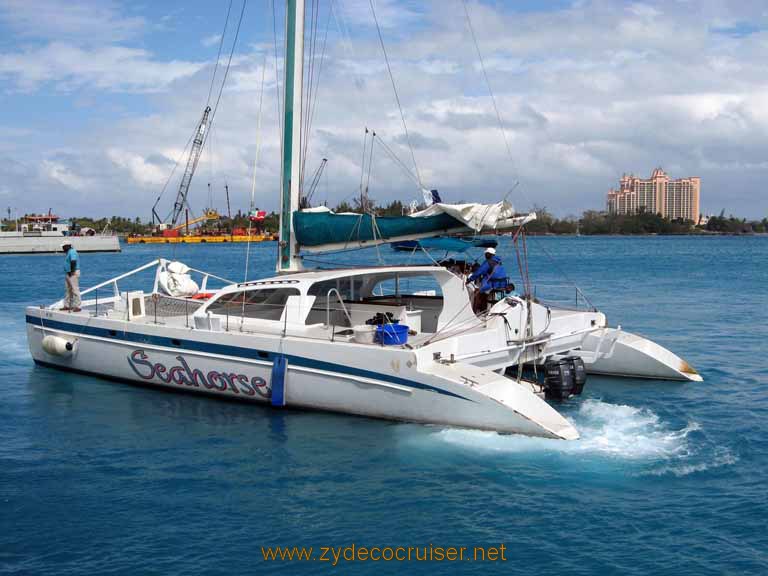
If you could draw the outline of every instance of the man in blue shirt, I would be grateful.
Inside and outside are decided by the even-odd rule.
[[[81,302],[79,284],[80,270],[79,255],[70,242],[64,242],[61,247],[66,254],[64,269],[65,273],[65,294],[63,310],[78,312],[81,310],[80,306]]]
[[[485,254],[485,260],[476,271],[471,274],[467,280],[467,284],[473,283],[479,280],[480,284],[475,298],[473,304],[474,311],[483,311],[487,306],[488,296],[491,291],[496,290],[506,290],[508,281],[507,276],[501,260],[496,254],[495,249],[491,247],[486,249]]]

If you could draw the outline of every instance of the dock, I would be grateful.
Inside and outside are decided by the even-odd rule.
[[[188,244],[211,243],[234,243],[271,241],[276,239],[276,235],[266,234],[268,235],[201,235],[179,236],[134,236],[126,238],[127,244]]]

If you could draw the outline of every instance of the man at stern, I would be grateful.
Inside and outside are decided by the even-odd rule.
[[[66,255],[64,267],[65,275],[65,293],[63,310],[78,312],[81,310],[80,306],[81,302],[79,285],[80,269],[79,255],[70,242],[65,242],[60,246]]]
[[[492,291],[499,290],[506,290],[508,285],[508,280],[501,259],[497,256],[494,248],[490,247],[485,250],[485,261],[468,277],[467,284],[479,283],[473,299],[473,308],[475,312],[479,312],[483,311],[487,308],[489,295]]]

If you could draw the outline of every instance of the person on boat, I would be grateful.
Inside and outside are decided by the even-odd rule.
[[[507,276],[501,260],[496,254],[495,248],[490,247],[485,250],[485,261],[468,277],[467,284],[475,284],[477,287],[473,301],[473,308],[476,312],[485,310],[487,307],[489,294],[495,290],[506,290],[508,282]]]
[[[62,309],[74,312],[78,312],[81,310],[80,306],[81,302],[79,285],[80,271],[79,255],[70,242],[65,242],[60,246],[66,255],[64,268],[65,274],[65,291],[64,306]]]

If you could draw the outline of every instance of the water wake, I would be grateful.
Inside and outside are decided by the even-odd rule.
[[[708,470],[732,465],[738,463],[738,457],[732,453],[729,449],[722,447],[718,447],[715,451],[711,458],[705,459],[698,462],[676,461],[647,471],[643,475],[661,476],[672,475],[678,477],[683,477],[691,474],[703,472]]]
[[[0,311],[0,323],[5,327],[5,337],[3,341],[4,346],[3,351],[3,356],[5,360],[15,364],[28,362],[30,358],[26,336],[26,327],[23,310],[15,309],[9,310],[4,307]]]
[[[598,456],[634,460],[664,460],[688,457],[691,452],[688,440],[689,434],[699,429],[697,422],[689,422],[683,429],[675,430],[664,424],[653,411],[624,405],[618,405],[590,399],[583,402],[576,413],[569,418],[580,432],[581,438],[576,441],[564,441],[513,435],[502,435],[492,432],[452,429],[441,430],[434,435],[440,440],[451,444],[470,447],[474,449],[513,453],[528,452],[553,452],[569,454],[593,454]]]

